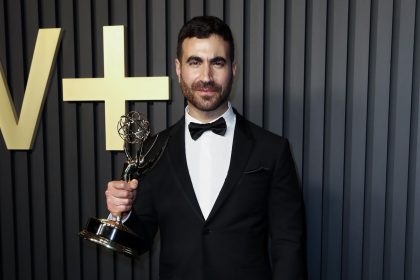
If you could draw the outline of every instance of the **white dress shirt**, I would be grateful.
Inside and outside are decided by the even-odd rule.
[[[236,116],[233,110],[230,102],[228,102],[228,110],[221,116],[225,119],[227,128],[224,136],[217,135],[211,131],[206,131],[196,140],[192,140],[188,127],[189,122],[203,123],[188,115],[188,105],[185,109],[185,141],[186,159],[189,173],[198,202],[205,219],[207,218],[219,194],[227,175],[230,163],[233,139],[234,131],[236,123]],[[124,222],[129,218],[131,211],[122,216],[122,222]],[[109,214],[108,219],[114,220],[117,218]],[[216,121],[217,119],[210,121],[211,122]]]
[[[229,101],[228,110],[221,116],[225,119],[227,128],[224,136],[218,135],[210,131],[206,131],[196,140],[192,140],[188,127],[189,122],[203,123],[189,116],[188,105],[185,110],[185,141],[186,159],[189,173],[195,193],[197,199],[204,217],[206,219],[211,211],[223,185],[227,175],[230,163],[233,139],[234,132],[236,121],[236,116]],[[216,121],[217,119],[210,121],[211,122]]]

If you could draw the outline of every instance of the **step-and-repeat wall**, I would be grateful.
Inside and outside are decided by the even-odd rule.
[[[239,69],[231,97],[233,106],[248,119],[290,140],[305,199],[307,218],[307,254],[310,279],[420,279],[420,131],[419,127],[420,59],[420,3],[415,0],[267,0],[263,1],[217,0],[91,0],[0,0],[0,57],[2,72],[0,83],[1,102],[0,175],[0,279],[158,279],[159,237],[152,251],[135,260],[98,247],[80,239],[77,234],[89,217],[107,217],[104,196],[107,181],[119,177],[125,157],[121,151],[107,151],[109,135],[116,134],[116,125],[106,119],[114,112],[108,95],[126,96],[124,89],[119,87],[129,77],[169,77],[170,100],[166,100],[160,89],[148,94],[139,89],[138,100],[127,98],[117,104],[145,113],[157,132],[182,118],[185,103],[178,86],[174,68],[177,32],[185,21],[197,15],[216,15],[226,20],[234,32]],[[67,95],[62,79],[87,79],[93,86],[110,75],[119,75],[119,82],[102,88],[97,99],[92,100],[93,90],[76,88]],[[104,26],[123,26],[119,39],[108,38]],[[108,49],[113,43],[126,53]],[[139,88],[151,79],[144,79],[138,82]],[[35,45],[42,46],[41,52],[36,51]]]

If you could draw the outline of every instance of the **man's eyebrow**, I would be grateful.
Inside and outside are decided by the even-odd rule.
[[[197,61],[201,62],[203,61],[202,58],[201,58],[197,56],[190,56],[186,61],[187,63],[193,61]]]

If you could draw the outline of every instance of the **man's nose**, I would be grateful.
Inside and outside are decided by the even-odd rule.
[[[203,64],[201,76],[201,80],[205,82],[213,81],[213,74],[212,69],[210,64],[204,63],[206,64]]]

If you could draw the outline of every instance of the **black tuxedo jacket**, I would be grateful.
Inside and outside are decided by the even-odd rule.
[[[161,241],[160,262],[160,280],[225,280],[306,279],[304,212],[302,197],[298,184],[294,165],[287,140],[252,124],[236,113],[237,118],[234,136],[230,167],[222,189],[207,220],[203,217],[190,179],[185,156],[184,118],[173,126],[162,132],[160,137],[170,137],[166,149],[156,166],[140,180],[137,196],[132,213],[125,224],[151,244],[158,228],[160,232]]]

